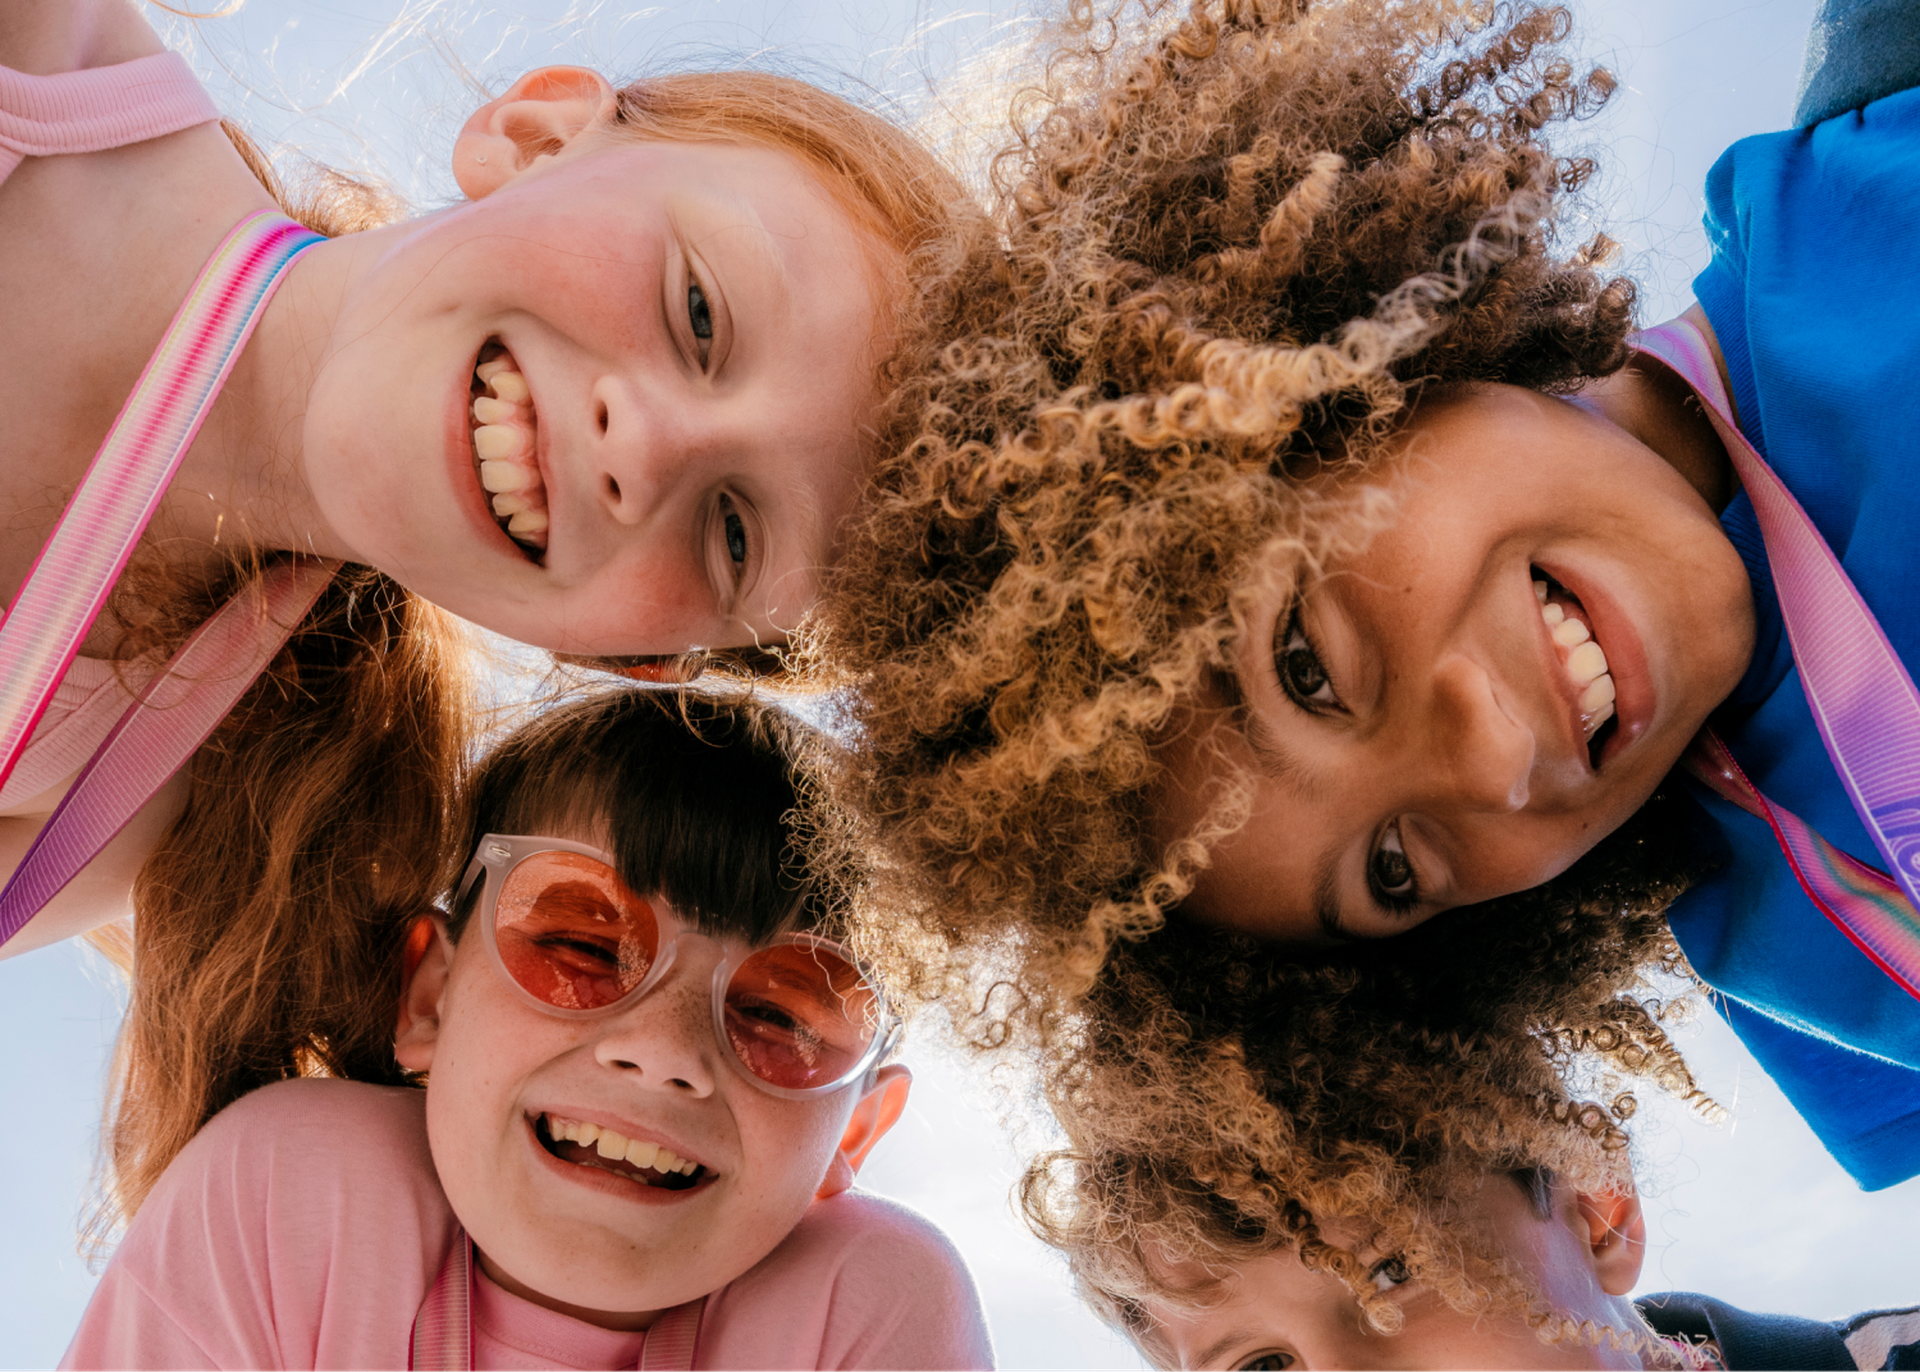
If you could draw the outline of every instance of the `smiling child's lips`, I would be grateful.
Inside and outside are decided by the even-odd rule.
[[[652,1203],[670,1202],[708,1188],[720,1175],[683,1147],[678,1148],[658,1136],[657,1132],[625,1121],[619,1124],[589,1122],[582,1115],[596,1113],[565,1109],[528,1112],[524,1119],[531,1145],[558,1175],[597,1190]]]
[[[474,359],[468,358],[453,388],[447,431],[447,460],[454,491],[458,494],[460,511],[483,542],[524,563],[526,554],[504,531],[495,517],[475,466],[472,440],[471,395]]]
[[[1544,569],[1580,599],[1589,616],[1596,641],[1602,642],[1616,690],[1615,709],[1618,722],[1614,736],[1605,744],[1600,762],[1602,768],[1646,733],[1654,719],[1657,703],[1644,644],[1631,617],[1600,581],[1585,578],[1578,570],[1560,570],[1542,563]]]

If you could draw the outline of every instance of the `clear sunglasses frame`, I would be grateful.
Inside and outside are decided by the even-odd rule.
[[[754,1087],[784,1099],[812,1099],[837,1093],[864,1077],[896,1044],[902,1028],[874,974],[840,942],[809,933],[787,933],[745,949],[728,951],[714,970],[711,997],[714,1037],[734,1070]],[[726,992],[735,971],[750,957],[767,949],[795,945],[832,954],[856,969],[874,998],[877,1023],[873,1039],[857,1061],[832,1082],[805,1088],[782,1087],[757,1075],[744,1063],[727,1033],[725,1014]],[[656,901],[647,900],[660,923],[661,947],[646,975],[632,991],[604,1006],[582,1010],[557,1006],[527,990],[509,971],[498,947],[496,923],[497,901],[511,872],[523,862],[545,852],[564,852],[593,858],[618,875],[612,855],[592,846],[554,837],[487,834],[482,837],[454,895],[455,911],[476,898],[475,883],[483,880],[467,928],[479,921],[492,967],[523,1002],[544,1013],[561,1018],[581,1020],[601,1018],[631,1007],[657,987],[671,970],[680,941],[686,937],[709,938],[676,918],[663,915]],[[669,918],[680,927],[669,934]]]

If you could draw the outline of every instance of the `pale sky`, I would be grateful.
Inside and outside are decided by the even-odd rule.
[[[553,59],[599,66],[615,78],[682,64],[766,64],[849,91],[889,95],[911,105],[935,78],[1019,16],[1010,0],[963,6],[946,0],[668,0],[660,5],[424,3],[420,0],[251,0],[237,17],[177,32],[220,101],[269,145],[286,139],[332,162],[373,168],[427,209],[452,193],[444,163],[457,125],[474,104],[458,68],[495,89],[525,68]],[[1919,1303],[1920,1179],[1868,1196],[1853,1187],[1730,1034],[1709,1015],[1681,1039],[1705,1086],[1733,1110],[1731,1123],[1712,1129],[1654,1101],[1635,1120],[1653,1244],[1641,1289],[1694,1289],[1749,1307],[1831,1318],[1871,1307]],[[1574,6],[1587,51],[1622,78],[1613,106],[1564,145],[1599,157],[1610,189],[1598,224],[1628,245],[1627,267],[1643,284],[1643,323],[1678,313],[1705,252],[1698,226],[1702,177],[1718,152],[1737,137],[1783,127],[1791,109],[1812,0],[1587,0]],[[105,1064],[119,1008],[111,977],[92,957],[69,945],[0,962],[0,1239],[0,1367],[47,1365],[60,1357],[94,1279],[74,1250],[75,1221],[91,1182]],[[869,1163],[863,1182],[922,1209],[949,1232],[975,1269],[1004,1366],[1138,1366],[1127,1347],[1078,1308],[1057,1262],[1014,1221],[1006,1194],[1018,1167],[979,1088],[923,1044],[907,1054],[919,1075],[910,1115]]]

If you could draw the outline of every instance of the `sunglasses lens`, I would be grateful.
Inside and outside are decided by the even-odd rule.
[[[724,1002],[726,1033],[735,1052],[753,1074],[776,1087],[797,1090],[835,1085],[858,1067],[878,1034],[880,1005],[870,985],[851,960],[825,947],[806,944],[785,944],[761,950],[744,961],[729,980]]]
[[[495,940],[508,974],[528,993],[555,1007],[573,1010],[595,1010],[621,1000],[642,983],[659,953],[659,922],[649,902],[629,891],[614,871],[602,862],[581,854],[551,851],[536,854],[518,863],[506,877],[495,908]]]

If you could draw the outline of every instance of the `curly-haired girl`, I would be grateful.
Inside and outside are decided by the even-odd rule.
[[[1899,93],[1800,132],[1744,141],[1723,157],[1707,185],[1713,258],[1682,321],[1630,339],[1633,286],[1603,274],[1607,240],[1568,241],[1592,164],[1553,155],[1546,134],[1604,100],[1612,82],[1569,61],[1565,11],[1532,5],[1199,0],[1106,25],[1079,14],[1001,167],[1004,255],[979,263],[975,313],[887,411],[898,449],[826,613],[824,640],[859,680],[865,763],[843,782],[929,931],[966,948],[1011,932],[1023,962],[1005,1006],[1049,1032],[1120,940],[1147,935],[1171,908],[1291,943],[1353,943],[1487,902],[1516,921],[1592,900],[1647,828],[1647,806],[1711,714],[1726,747],[1705,740],[1695,768],[1712,792],[1676,805],[1692,867],[1721,866],[1672,915],[1682,947],[1752,1048],[1863,1185],[1886,1185],[1920,1168],[1920,936],[1899,887],[1844,855],[1899,854],[1905,787],[1890,767],[1920,709],[1900,664],[1920,650],[1903,448],[1916,254],[1907,210],[1920,179],[1920,93]],[[1630,902],[1675,889],[1657,869],[1628,877]],[[1822,732],[1854,748],[1843,786]],[[1795,675],[1827,693],[1817,729]],[[1794,656],[1782,624],[1828,637]],[[1883,685],[1856,690],[1855,664],[1870,658]]]
[[[1669,1013],[1633,984],[1638,967],[1679,956],[1653,907],[1601,904],[1536,928],[1467,910],[1453,938],[1429,924],[1406,936],[1439,975],[1416,978],[1380,944],[1349,959],[1316,963],[1239,933],[1178,921],[1151,939],[1118,947],[1086,1002],[1076,1049],[1055,1082],[1065,1145],[1031,1165],[1021,1192],[1029,1224],[1067,1257],[1084,1299],[1159,1366],[1192,1368],[1457,1367],[1903,1367],[1914,1352],[1915,1311],[1876,1312],[1839,1323],[1749,1313],[1692,1292],[1628,1298],[1640,1280],[1645,1235],[1629,1152],[1633,1096],[1617,1088],[1622,1073],[1653,1078],[1707,1110],[1661,1029]],[[1598,1103],[1567,1087],[1576,1074],[1587,1092],[1617,1087]]]
[[[933,155],[901,129],[806,84],[757,72],[672,74],[615,89],[594,71],[559,66],[528,73],[466,120],[451,154],[462,202],[412,219],[374,188],[322,173],[307,197],[290,195],[131,4],[0,0],[0,311],[15,342],[0,380],[13,454],[0,485],[0,585],[14,601],[0,636],[0,871],[34,858],[0,904],[0,954],[10,956],[123,916],[134,887],[138,973],[127,1031],[135,1097],[155,1083],[213,1101],[286,1070],[275,1052],[253,1052],[325,1014],[312,991],[343,966],[394,966],[393,914],[431,898],[431,875],[396,855],[440,848],[449,777],[460,763],[463,680],[450,611],[530,643],[577,654],[662,654],[775,640],[804,605],[859,480],[878,367],[910,302],[910,260],[978,217]],[[152,994],[189,1000],[236,1051],[202,1060],[153,1009]],[[311,1037],[317,1059],[339,1069],[385,1061],[384,1028]],[[133,693],[150,686],[167,709],[130,710]],[[54,839],[34,838],[59,803]]]

